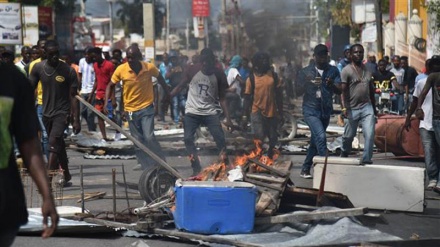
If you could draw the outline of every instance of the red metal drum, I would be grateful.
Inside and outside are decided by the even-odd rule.
[[[411,125],[409,131],[404,128],[405,120],[405,116],[391,115],[383,115],[379,117],[375,129],[375,138],[374,142],[377,148],[385,152],[391,152],[397,156],[415,156],[424,157],[424,153],[422,143],[420,138],[419,129],[419,120],[415,118],[411,118]]]

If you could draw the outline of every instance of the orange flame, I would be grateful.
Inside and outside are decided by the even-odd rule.
[[[275,149],[272,159],[265,155],[263,155],[262,141],[255,139],[254,141],[255,147],[249,154],[237,155],[234,160],[234,166],[243,166],[247,164],[250,159],[254,159],[264,164],[269,166],[273,165],[274,161],[280,156],[280,151]],[[215,163],[205,168],[195,177],[190,179],[205,181],[209,179],[213,179],[215,181],[223,181],[227,179],[228,168],[232,168],[234,167],[227,167],[224,161],[223,162]],[[260,172],[265,171],[265,169],[253,163],[252,162],[250,169],[254,171]]]

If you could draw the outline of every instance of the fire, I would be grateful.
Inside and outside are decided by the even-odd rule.
[[[275,149],[272,159],[267,156],[263,154],[262,141],[254,139],[255,148],[248,153],[250,154],[237,155],[234,160],[234,164],[232,166],[228,166],[225,162],[225,158],[221,157],[220,162],[211,165],[202,170],[198,175],[189,179],[204,181],[208,180],[219,181],[223,181],[227,180],[227,173],[231,168],[235,168],[237,166],[241,166],[243,167],[250,163],[249,169],[253,171],[260,172],[266,171],[265,169],[255,164],[250,160],[256,160],[268,166],[272,166],[274,162],[280,155],[280,151]]]

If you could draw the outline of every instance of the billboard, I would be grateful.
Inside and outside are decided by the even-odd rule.
[[[21,8],[19,3],[0,3],[0,44],[13,45],[21,45],[23,42],[22,32],[21,13]]]
[[[22,10],[23,12],[22,18],[23,30],[23,45],[29,46],[36,45],[39,38],[38,14],[38,7],[34,6],[24,6]]]
[[[209,17],[210,15],[210,9],[209,0],[193,0],[192,3],[192,9],[193,17]]]
[[[53,31],[52,12],[52,8],[50,7],[40,7],[42,6],[38,7],[38,13],[39,33],[39,38],[43,39],[47,39],[52,36],[53,36]]]

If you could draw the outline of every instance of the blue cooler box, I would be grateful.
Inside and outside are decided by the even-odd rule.
[[[177,180],[175,188],[176,202],[176,209],[174,213],[174,221],[177,228],[189,232],[207,234],[227,234],[248,233],[253,230],[255,214],[255,207],[257,192],[255,185],[243,182],[188,181],[181,181]]]

